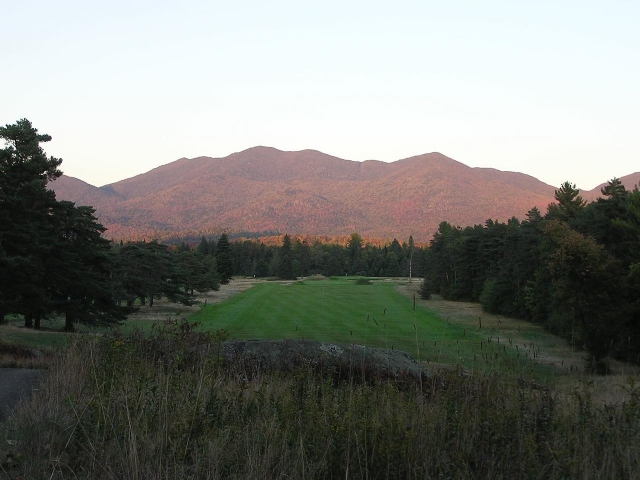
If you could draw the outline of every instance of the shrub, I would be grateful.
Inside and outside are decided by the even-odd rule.
[[[429,300],[431,297],[431,289],[425,277],[422,282],[420,288],[420,296],[422,299]]]

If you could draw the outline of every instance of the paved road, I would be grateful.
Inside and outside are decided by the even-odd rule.
[[[24,396],[28,395],[37,384],[40,378],[42,372],[40,370],[28,369],[6,368],[0,368],[0,423],[4,420],[10,408],[16,405]]]

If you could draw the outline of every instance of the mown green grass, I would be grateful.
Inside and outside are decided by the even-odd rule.
[[[506,344],[488,343],[483,334],[449,322],[418,306],[414,309],[413,303],[394,290],[396,282],[376,280],[369,285],[359,285],[355,278],[342,277],[326,280],[298,282],[274,282],[262,283],[220,304],[206,306],[190,317],[190,321],[201,323],[204,331],[226,329],[231,339],[305,339],[341,343],[355,343],[404,351],[421,361],[451,365],[459,364],[471,368],[521,371],[535,369],[535,364],[518,356],[516,349]]]
[[[377,279],[364,279],[360,277],[334,277],[320,280],[311,279],[295,282],[264,282],[219,304],[206,306],[189,317],[189,321],[201,323],[204,331],[227,330],[231,339],[303,339],[341,343],[353,343],[400,350],[427,364],[460,365],[471,369],[524,372],[544,377],[551,375],[550,369],[530,360],[530,356],[521,344],[519,350],[508,341],[508,337],[489,328],[478,329],[475,321],[457,321],[438,314],[419,302],[415,310],[412,301],[395,290],[399,280]],[[69,335],[62,332],[64,318],[44,319],[41,332],[19,328],[24,321],[19,318],[11,318],[0,334],[5,341],[23,345],[55,348],[67,346]],[[146,332],[163,320],[148,318],[127,320],[119,329],[123,334],[139,328]],[[106,328],[95,329],[77,325],[81,332],[104,333]]]

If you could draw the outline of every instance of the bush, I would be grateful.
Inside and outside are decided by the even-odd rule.
[[[489,313],[500,314],[508,316],[520,316],[514,302],[520,298],[514,290],[512,286],[502,280],[488,279],[484,282],[482,291],[478,300],[482,306],[483,310]]]
[[[422,299],[429,300],[431,297],[431,289],[426,279],[423,279],[423,282],[421,283],[420,290],[420,296]]]
[[[215,345],[224,338],[224,331],[213,337],[195,332],[189,325],[175,323],[145,338],[139,332],[126,336],[106,335],[92,343],[85,339],[72,344],[40,390],[0,433],[0,449],[10,445],[14,452],[0,452],[0,465],[7,478],[235,478],[382,478],[636,478],[640,477],[640,395],[635,385],[628,387],[628,400],[620,405],[597,406],[586,387],[564,396],[538,384],[458,369],[437,373],[419,383],[359,382],[352,378],[337,379],[308,367],[285,374],[277,372],[245,371],[241,361],[224,367],[217,358]]]

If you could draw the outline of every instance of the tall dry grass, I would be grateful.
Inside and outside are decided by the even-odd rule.
[[[59,359],[39,392],[15,414],[3,428],[1,475],[7,478],[184,479],[229,478],[524,478],[638,478],[640,474],[640,389],[629,383],[624,402],[615,405],[595,404],[586,384],[567,394],[525,380],[515,381],[494,375],[457,370],[438,373],[422,381],[366,378],[357,372],[346,378],[334,372],[300,368],[286,374],[245,364],[225,364],[217,355],[218,338],[195,333],[188,326],[175,323],[146,337],[136,332],[123,338],[115,333],[93,341],[76,341]]]

